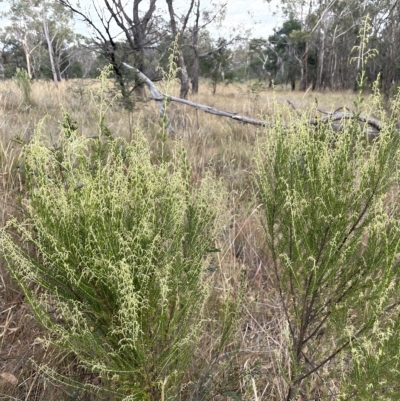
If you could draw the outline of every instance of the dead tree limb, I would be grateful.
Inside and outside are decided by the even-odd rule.
[[[329,116],[322,118],[323,122],[334,121],[341,121],[341,120],[357,118],[361,122],[367,123],[369,125],[379,131],[382,131],[383,125],[381,121],[375,118],[362,114],[358,114],[343,108],[339,108],[333,112],[329,112],[321,109],[316,109],[320,112]],[[339,112],[339,110],[344,110],[343,112]]]
[[[188,100],[176,97],[169,95],[161,95],[166,99],[187,105],[201,110],[207,113],[219,116],[231,118],[235,120],[254,125],[259,126],[273,126],[273,123],[257,119],[250,118],[245,116],[242,116],[236,113],[220,109],[215,108],[210,106],[198,103],[193,102]],[[154,100],[159,101],[161,98],[154,98]]]
[[[122,64],[126,67],[130,69],[134,70],[138,78],[144,83],[145,83],[150,93],[152,99],[156,100],[161,117],[166,119],[168,126],[168,130],[171,132],[175,132],[168,118],[164,105],[165,100],[166,96],[161,93],[153,82],[143,73],[136,68],[131,66],[124,62]]]
[[[122,63],[128,68],[133,69],[138,76],[147,86],[150,92],[151,98],[156,101],[161,115],[165,116],[166,114],[164,105],[165,101],[172,101],[184,104],[214,115],[230,118],[240,122],[257,126],[267,127],[271,127],[275,125],[274,123],[245,116],[229,111],[220,109],[188,100],[166,94],[161,93],[152,81],[144,74],[137,69],[125,63]],[[316,110],[327,115],[321,119],[313,118],[308,121],[310,125],[316,126],[320,124],[327,124],[350,119],[356,119],[360,122],[365,123],[373,129],[367,129],[367,133],[372,136],[377,136],[383,128],[383,123],[378,119],[362,114],[355,113],[343,107],[341,107],[333,112],[329,112],[321,109]],[[332,124],[335,130],[339,130],[340,126],[337,124]],[[288,101],[289,105],[296,110],[292,102]],[[290,126],[287,122],[285,125]]]

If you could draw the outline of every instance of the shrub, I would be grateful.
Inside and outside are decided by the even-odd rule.
[[[260,141],[257,162],[256,180],[263,207],[263,224],[277,292],[287,326],[287,358],[279,366],[286,388],[287,400],[295,400],[300,395],[308,397],[333,394],[331,399],[356,399],[365,400],[365,390],[376,400],[390,395],[398,400],[399,390],[394,380],[399,352],[398,258],[400,235],[400,220],[397,191],[399,177],[398,170],[400,158],[399,135],[394,125],[395,117],[386,123],[378,138],[370,140],[364,130],[356,121],[343,122],[342,132],[336,132],[322,124],[317,128],[310,126],[306,117],[292,126],[283,125],[278,117],[275,126],[267,129],[265,139]],[[399,96],[393,108],[396,116],[399,105]]]
[[[99,375],[103,387],[120,399],[156,400],[173,398],[179,391],[179,385],[186,367],[194,353],[194,345],[203,325],[202,312],[208,291],[205,257],[213,248],[218,204],[224,194],[212,178],[206,177],[198,187],[192,185],[184,151],[179,146],[172,160],[152,164],[149,146],[141,132],[137,129],[132,143],[109,136],[105,145],[103,138],[90,139],[79,135],[76,126],[67,113],[63,121],[57,147],[51,149],[43,132],[43,121],[38,127],[29,144],[25,146],[24,156],[29,196],[24,201],[28,219],[20,222],[12,219],[1,233],[1,248],[11,272],[22,288],[40,321],[49,331],[49,337],[43,340],[77,356],[82,366]],[[73,382],[49,372],[57,379]],[[94,383],[85,385],[95,389]]]

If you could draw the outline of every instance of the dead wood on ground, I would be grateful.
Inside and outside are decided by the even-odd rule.
[[[244,116],[234,112],[220,109],[188,100],[166,94],[161,93],[153,82],[145,75],[137,69],[123,62],[126,67],[134,70],[140,79],[142,79],[148,88],[152,99],[157,102],[161,116],[166,116],[165,103],[172,101],[190,106],[216,116],[226,117],[247,124],[251,124],[256,126],[271,127],[276,123]],[[383,123],[379,120],[373,117],[364,114],[356,113],[343,107],[332,112],[328,112],[319,108],[315,109],[326,117],[318,118],[312,118],[308,121],[310,125],[315,126],[322,124],[330,124],[335,131],[340,131],[343,120],[355,119],[367,125],[367,133],[371,136],[378,136],[383,127]],[[288,100],[288,104],[297,112],[296,108],[292,102]],[[170,124],[168,129],[173,130]],[[286,123],[287,127],[292,124]]]

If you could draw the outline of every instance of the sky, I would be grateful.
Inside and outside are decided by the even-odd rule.
[[[273,33],[274,28],[281,26],[283,22],[280,6],[281,0],[272,0],[268,2],[265,0],[201,0],[201,9],[210,9],[213,3],[227,3],[227,13],[222,25],[219,29],[214,25],[209,25],[208,29],[214,37],[223,36],[227,38],[232,35],[232,30],[236,30],[235,34],[249,32],[252,37],[261,37],[266,38]],[[188,4],[188,0],[174,0],[175,10],[178,16],[182,14],[187,10]],[[168,16],[167,8],[165,0],[157,0],[156,6],[159,11]],[[78,32],[88,36],[88,30],[85,24],[76,21],[75,26]],[[0,13],[8,9],[7,1],[0,1]],[[81,6],[88,7],[92,2],[92,0],[80,0]],[[141,2],[140,10],[146,10],[146,4],[149,0],[145,0]],[[3,18],[0,22],[4,25],[7,24],[7,20]],[[132,4],[132,0],[126,0],[127,7]],[[103,0],[94,0],[101,4]],[[94,20],[97,18],[93,15]]]
[[[283,20],[280,11],[280,0],[272,0],[269,4],[264,0],[224,0],[227,4],[227,13],[223,25],[222,33],[228,36],[230,30],[240,27],[239,29],[250,31],[251,37],[264,37],[266,38],[273,33],[273,29],[282,24]],[[201,5],[207,8],[212,1],[208,0],[202,0]],[[177,4],[187,3],[187,0],[175,0]],[[214,27],[209,30],[213,33],[217,33],[219,31]]]
[[[201,0],[201,9],[210,9],[213,3],[227,3],[227,14],[222,26],[219,30],[215,25],[207,27],[213,36],[220,36],[229,37],[233,29],[236,29],[236,33],[244,33],[243,31],[249,31],[252,37],[262,37],[266,38],[273,33],[273,29],[282,25],[283,19],[280,10],[280,0],[271,0],[269,3],[264,0]],[[188,4],[188,0],[174,0],[175,10],[178,16],[182,14],[187,10]],[[168,14],[165,0],[158,0],[156,4],[157,9]],[[82,33],[87,34],[87,30],[84,25],[77,23],[77,29]],[[80,0],[81,5],[89,5],[92,0]],[[141,3],[140,10],[146,10],[146,0]],[[125,0],[128,5],[133,2],[130,0]]]
[[[252,37],[262,37],[266,38],[273,33],[273,29],[279,27],[283,22],[282,14],[280,13],[279,0],[272,1],[269,5],[265,0],[231,0],[228,4],[228,10],[224,25],[233,28],[242,25],[245,29],[250,31]]]

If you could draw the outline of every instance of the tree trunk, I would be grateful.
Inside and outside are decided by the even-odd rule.
[[[333,56],[333,66],[331,70],[331,89],[337,89],[336,75],[337,61],[337,56],[336,51]]]
[[[191,45],[193,52],[192,76],[191,80],[192,88],[192,93],[197,94],[199,89],[199,65],[198,38],[199,29],[200,9],[200,1],[197,2],[196,18],[195,25],[193,29],[192,38],[192,45]]]
[[[301,73],[302,77],[300,85],[300,89],[301,91],[305,91],[307,90],[308,82],[308,62],[309,44],[307,40],[306,44],[306,48],[301,58]]]
[[[274,68],[272,71],[271,69],[271,72],[269,76],[269,83],[268,85],[270,89],[271,87],[272,89],[273,83],[275,80],[277,72]]]
[[[59,81],[58,79],[56,70],[55,65],[53,52],[52,43],[48,29],[47,21],[46,16],[46,10],[45,5],[43,5],[42,14],[42,20],[44,35],[47,43],[50,61],[53,78],[54,83],[57,85]]]
[[[396,63],[396,56],[398,53],[397,49],[398,47],[398,27],[396,19],[394,13],[393,13],[391,17],[391,38],[389,46],[389,54],[388,67],[386,75],[385,83],[384,88],[384,95],[389,98],[390,90],[394,82],[395,77]]]
[[[30,53],[27,41],[27,35],[25,32],[25,34],[22,41],[23,48],[25,55],[27,66],[27,70],[29,78],[31,79],[33,78],[32,73],[31,64],[31,60]]]
[[[322,31],[321,50],[319,56],[319,74],[317,70],[315,74],[318,74],[318,85],[320,89],[324,87],[324,66],[325,46],[325,26]]]
[[[60,82],[62,81],[62,77],[61,73],[59,60],[58,57],[54,57],[54,61],[56,73],[58,82]]]
[[[319,55],[317,50],[316,49],[315,56],[315,65],[313,70],[312,79],[312,91],[316,90],[318,79],[319,59]]]
[[[296,85],[295,75],[293,73],[291,76],[291,90],[294,91],[295,91]]]
[[[134,37],[134,42],[136,46],[136,49],[134,53],[135,62],[135,66],[142,72],[145,73],[144,52],[143,44],[144,40],[142,33],[143,32],[136,32],[135,36]]]
[[[291,86],[291,90],[294,91],[295,91],[296,83],[296,69],[289,61],[289,74]]]
[[[170,17],[170,19],[173,37],[177,40],[177,45],[179,53],[178,60],[178,65],[180,69],[179,73],[179,77],[181,82],[180,95],[181,98],[186,99],[189,91],[189,78],[185,61],[182,53],[181,46],[184,32],[186,28],[187,22],[194,5],[194,0],[191,0],[189,9],[182,24],[180,31],[178,32],[177,26],[175,18],[175,13],[173,7],[173,0],[166,0]]]
[[[199,61],[198,54],[197,51],[193,61],[192,70],[192,76],[191,80],[192,88],[192,92],[193,94],[197,94],[199,89]]]
[[[180,51],[179,55],[179,59],[180,75],[181,81],[180,96],[181,98],[186,99],[188,95],[189,89],[189,78],[185,62],[182,54]]]

